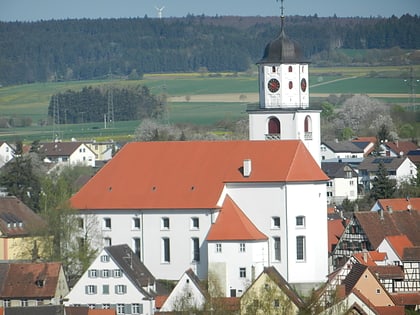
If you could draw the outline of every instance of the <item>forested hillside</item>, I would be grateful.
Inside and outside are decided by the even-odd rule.
[[[110,19],[55,20],[34,22],[0,22],[0,84],[5,85],[56,80],[74,80],[100,78],[109,75],[140,77],[145,73],[182,72],[205,70],[212,72],[232,71],[236,72],[245,71],[261,58],[265,45],[279,33],[280,17],[222,17],[188,16],[184,18],[174,18],[154,19],[150,18]],[[412,50],[420,48],[420,20],[418,16],[405,15],[399,18],[320,18],[316,16],[303,17],[295,16],[286,18],[286,34],[301,44],[307,59],[317,62],[320,58],[313,58],[320,54],[324,60],[332,57],[331,51],[338,48],[359,49],[396,49]],[[391,58],[387,56],[382,60],[378,60],[380,54],[375,54],[376,60],[357,60],[357,62],[396,63],[406,64],[412,62],[409,53],[403,58]],[[351,58],[344,61],[348,63],[355,62]]]

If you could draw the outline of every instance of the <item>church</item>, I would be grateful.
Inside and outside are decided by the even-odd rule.
[[[320,112],[309,108],[309,85],[308,62],[304,61],[300,46],[286,36],[283,16],[279,36],[266,45],[262,60],[257,63],[259,72],[259,104],[248,105],[249,123],[249,141],[202,141],[138,142],[128,143],[84,186],[71,199],[71,206],[78,210],[81,221],[93,217],[100,228],[103,246],[128,244],[157,279],[177,280],[189,268],[200,278],[216,280],[225,296],[240,296],[265,267],[274,267],[291,284],[302,290],[313,288],[326,281],[328,270],[327,239],[327,207],[326,184],[328,178],[320,169]]]

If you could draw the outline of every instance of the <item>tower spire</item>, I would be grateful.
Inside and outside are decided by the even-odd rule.
[[[285,20],[284,11],[284,0],[281,0],[281,7],[280,5],[281,17],[280,15],[281,19],[281,30],[283,33],[284,27],[284,18]],[[277,2],[279,1],[277,0],[276,0]]]

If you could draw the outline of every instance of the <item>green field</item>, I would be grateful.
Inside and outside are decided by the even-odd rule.
[[[258,76],[255,72],[251,74],[216,74],[212,76],[195,73],[185,74],[167,74],[145,75],[144,80],[132,81],[117,79],[105,81],[79,81],[38,83],[15,86],[0,87],[0,118],[21,117],[30,117],[33,122],[32,127],[0,129],[0,140],[14,141],[18,139],[29,141],[37,139],[44,140],[53,139],[53,129],[59,130],[63,139],[78,138],[117,138],[122,137],[131,138],[140,121],[116,122],[114,128],[105,130],[102,122],[79,125],[38,126],[39,120],[47,120],[47,110],[50,99],[53,94],[69,90],[80,90],[86,86],[113,85],[113,86],[142,85],[148,86],[153,94],[166,94],[169,98],[168,108],[165,120],[171,124],[188,123],[206,125],[211,125],[218,121],[225,119],[234,120],[247,117],[246,113],[247,99],[240,101],[240,95],[245,94],[258,96]],[[310,68],[310,91],[312,99],[317,99],[332,94],[374,94],[388,103],[403,104],[408,104],[410,100],[410,88],[406,81],[409,71],[408,67],[348,67],[346,68]],[[207,96],[206,100],[194,101],[193,96]],[[414,74],[420,73],[420,65],[414,68]],[[217,101],[212,100],[212,95],[217,95]]]

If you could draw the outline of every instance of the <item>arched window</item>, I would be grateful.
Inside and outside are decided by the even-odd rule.
[[[304,134],[305,140],[312,140],[312,121],[310,116],[309,115],[305,117],[304,124]]]
[[[280,134],[280,122],[277,118],[273,117],[271,118],[270,119],[268,125],[269,134]]]
[[[280,121],[275,117],[271,117],[268,122],[268,132],[267,139],[278,140],[280,139]]]
[[[292,66],[289,66],[288,68],[288,72],[292,72],[293,69]]]

